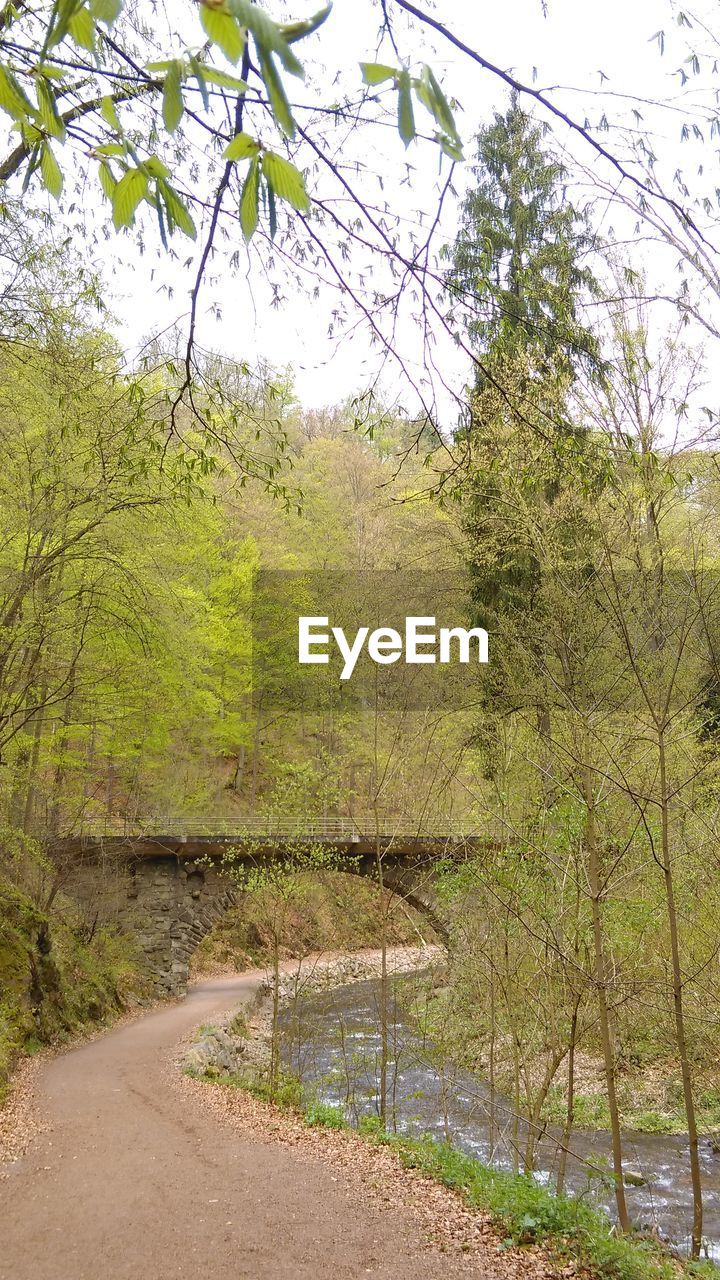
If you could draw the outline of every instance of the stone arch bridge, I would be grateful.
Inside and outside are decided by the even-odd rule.
[[[153,980],[161,994],[182,995],[186,990],[190,957],[203,938],[238,899],[237,883],[223,871],[223,860],[232,851],[233,863],[257,866],[288,858],[293,850],[311,845],[331,852],[333,869],[377,878],[379,858],[384,885],[427,916],[440,937],[446,932],[434,887],[434,870],[439,859],[465,860],[488,837],[442,832],[405,833],[384,831],[371,834],[349,819],[332,819],[298,826],[296,821],[247,820],[236,824],[221,819],[214,823],[154,822],[135,832],[92,829],[57,841],[54,854],[63,870],[63,889],[82,903],[91,920],[115,924],[136,936]]]

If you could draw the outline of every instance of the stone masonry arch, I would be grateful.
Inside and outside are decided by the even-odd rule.
[[[64,841],[64,858],[75,854],[75,865],[66,882],[66,891],[85,903],[96,919],[115,924],[135,937],[146,960],[148,971],[159,994],[179,997],[186,992],[190,957],[204,937],[238,900],[238,889],[222,870],[222,856],[231,848],[242,857],[240,841],[227,837],[204,837],[182,840],[159,837],[113,838]],[[384,885],[426,916],[439,936],[447,936],[446,923],[434,890],[433,861],[439,854],[432,841],[419,850],[416,841],[407,849],[390,847],[383,852],[383,879]],[[377,878],[377,853],[357,840],[351,844],[334,841],[338,871]],[[263,854],[269,859],[283,858],[282,846],[267,846]],[[251,860],[257,862],[258,855],[255,847]]]

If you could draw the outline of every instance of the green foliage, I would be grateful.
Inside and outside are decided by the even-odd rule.
[[[116,229],[132,225],[137,207],[147,194],[148,186],[147,176],[138,168],[126,169],[121,179],[117,183],[112,194],[113,219]]]
[[[606,1096],[603,1092],[588,1094],[577,1091],[574,1095],[574,1126],[579,1129],[594,1129],[607,1130],[609,1126],[609,1115]],[[567,1103],[564,1089],[551,1089],[543,1107],[542,1115],[544,1120],[561,1125],[566,1121]]]
[[[208,803],[208,761],[234,754],[251,738],[250,677],[250,607],[258,551],[252,537],[234,533],[216,501],[216,485],[237,482],[205,448],[208,442],[189,430],[180,445],[168,436],[163,407],[168,374],[163,365],[127,375],[113,341],[88,323],[87,311],[97,302],[94,281],[79,274],[75,290],[65,278],[51,253],[33,255],[27,240],[10,222],[1,241],[6,254],[21,248],[28,266],[19,267],[14,290],[26,296],[26,308],[5,315],[14,336],[0,356],[1,443],[6,461],[0,492],[0,528],[5,552],[0,577],[0,605],[5,623],[0,639],[0,742],[5,750],[2,812],[12,825],[54,833],[82,814],[86,824],[133,793],[140,812],[167,805],[177,813]],[[257,452],[275,389],[265,383],[266,403],[258,405],[255,389],[235,373],[235,396],[245,415],[237,448]],[[175,757],[171,773],[164,771],[169,749]]]
[[[258,154],[261,145],[246,133],[240,131],[227,145],[223,153],[224,157],[229,160],[238,160],[253,157]]]
[[[297,1077],[289,1073],[280,1073],[275,1084],[263,1076],[238,1073],[222,1076],[221,1084],[247,1091],[263,1102],[270,1102],[281,1109],[299,1112],[303,1104],[303,1087]]]
[[[380,1116],[369,1114],[364,1114],[359,1117],[357,1128],[359,1133],[363,1136],[380,1140],[386,1135],[385,1127]]]
[[[676,1263],[657,1241],[640,1236],[618,1236],[608,1216],[579,1197],[558,1195],[529,1176],[520,1176],[487,1166],[450,1145],[428,1137],[416,1139],[386,1131],[377,1116],[363,1116],[357,1131],[369,1140],[386,1144],[397,1153],[404,1166],[415,1170],[461,1194],[470,1207],[490,1214],[505,1245],[545,1244],[553,1254],[580,1264],[593,1274],[611,1280],[676,1280],[679,1274],[703,1275],[709,1280],[718,1274],[713,1264],[696,1262]],[[283,1092],[273,1102],[282,1109],[301,1113],[308,1125],[336,1129],[348,1128],[343,1108],[321,1103],[314,1099],[304,1100],[299,1080],[285,1077]],[[222,1084],[245,1088],[264,1101],[272,1101],[266,1086],[237,1077],[222,1079]]]
[[[339,1130],[348,1127],[343,1108],[339,1106],[315,1101],[306,1106],[303,1113],[306,1124],[310,1127],[316,1127]]]
[[[324,870],[304,872],[297,892],[280,924],[279,946],[283,957],[301,957],[313,952],[344,951],[379,946],[380,912],[387,913],[388,942],[392,945],[416,945],[419,931],[426,940],[433,936],[427,922],[399,905],[396,898],[381,904],[376,886],[372,881]],[[272,951],[272,933],[268,917],[269,905],[265,900],[265,886],[261,883],[254,893],[245,894],[200,944],[192,959],[193,970],[199,974],[219,966],[231,966],[239,971],[246,967],[269,963]]]
[[[259,222],[259,190],[260,168],[258,158],[254,157],[250,162],[241,193],[240,208],[240,219],[242,230],[246,240],[250,240],[254,234]]]
[[[644,1095],[658,1092],[657,1088],[652,1089],[652,1080],[658,1069],[658,1064],[655,1060],[647,1073],[640,1068],[630,1072],[622,1081],[620,1100],[623,1127],[632,1132],[663,1134],[683,1134],[687,1132],[687,1119],[683,1103],[682,1084],[675,1063],[668,1064],[661,1098],[655,1107],[645,1102]],[[703,1061],[696,1064],[697,1093],[695,1102],[698,1128],[702,1134],[717,1134],[720,1129],[720,1091],[716,1086],[702,1087],[702,1078],[713,1069],[711,1064]],[[607,1108],[596,1105],[583,1111],[583,1097],[577,1098],[581,1108],[577,1118],[579,1127],[607,1129]],[[650,1081],[646,1084],[646,1074]]]
[[[304,179],[296,167],[281,156],[271,152],[265,152],[262,161],[262,172],[275,195],[289,203],[297,211],[307,213],[310,209],[310,202],[305,187]]]
[[[597,287],[584,260],[590,240],[584,217],[566,198],[564,168],[543,145],[543,131],[514,99],[509,109],[478,133],[475,182],[462,203],[462,222],[453,249],[447,287],[466,328],[473,350],[485,360],[510,362],[521,353],[528,361],[528,376],[567,382],[582,368],[593,370],[598,358],[597,340],[581,319],[581,300]],[[479,386],[486,375],[479,369],[476,380]]]
[[[208,4],[201,4],[200,9],[200,19],[206,34],[212,42],[218,46],[231,63],[236,64],[242,55],[245,45],[242,29],[233,15],[220,9],[211,8]]]
[[[111,201],[114,229],[131,228],[143,203],[154,209],[163,246],[176,231],[194,239],[196,226],[190,210],[194,198],[182,169],[194,141],[191,130],[199,112],[195,101],[189,110],[188,94],[198,90],[205,131],[220,145],[225,142],[226,110],[241,117],[256,110],[255,98],[247,98],[250,58],[257,69],[279,140],[295,141],[297,130],[285,77],[305,78],[304,68],[295,51],[296,45],[318,32],[332,13],[330,2],[309,18],[284,23],[275,21],[261,4],[248,0],[200,0],[186,33],[177,35],[186,48],[182,56],[171,56],[177,34],[168,32],[167,56],[156,57],[163,38],[148,29],[125,0],[96,0],[90,4],[58,4],[36,12],[20,7],[7,10],[6,32],[12,36],[0,49],[0,109],[10,117],[23,142],[9,160],[10,171],[25,166],[28,181],[37,170],[46,189],[58,200],[63,188],[63,172],[49,141],[53,140],[59,152],[74,144],[74,132],[65,126],[79,115],[99,134],[91,155],[103,161],[98,171],[103,194]],[[311,202],[299,171],[291,160],[268,149],[268,165],[251,165],[241,193],[241,227],[248,241],[259,226],[259,195],[264,193],[273,236],[276,228],[276,196],[297,212],[308,214]],[[392,73],[398,90],[398,129],[406,146],[416,136],[412,99],[413,91],[437,124],[437,144],[448,154],[461,159],[461,148],[451,107],[431,69],[425,66],[420,77],[412,77],[406,68]],[[242,65],[241,77],[230,72],[222,64]],[[163,173],[152,172],[153,161],[163,165]],[[162,160],[150,151],[159,146]]]
[[[406,1166],[414,1168],[460,1192],[471,1206],[489,1211],[510,1243],[521,1244],[546,1241],[558,1252],[581,1262],[598,1275],[625,1280],[670,1280],[677,1275],[678,1267],[657,1243],[617,1235],[607,1217],[578,1198],[555,1195],[532,1179],[489,1168],[449,1146],[429,1139],[413,1140],[402,1137],[391,1140]]]
[[[241,1008],[234,1016],[228,1025],[228,1030],[231,1035],[243,1038],[248,1038],[249,1034],[249,1026],[246,1013]]]
[[[391,80],[397,93],[397,121],[399,134],[406,147],[416,138],[417,134],[414,111],[413,96],[428,110],[438,128],[435,139],[442,151],[454,161],[462,161],[464,156],[452,109],[430,66],[424,65],[420,77],[412,76],[408,68],[397,68],[380,63],[362,62],[360,66],[365,83],[373,89]]]
[[[59,910],[48,912],[37,906],[31,895],[0,871],[0,1102],[4,1094],[14,1065],[21,1054],[33,1054],[46,1045],[65,1041],[92,1024],[113,1018],[143,989],[139,960],[131,940],[105,928],[96,929],[88,941],[86,925],[68,902],[61,900]],[[27,877],[34,856],[27,847],[12,872]]]
[[[168,65],[164,81],[162,111],[164,125],[170,134],[174,134],[183,117],[184,111],[184,105],[182,93],[182,64],[175,60]]]

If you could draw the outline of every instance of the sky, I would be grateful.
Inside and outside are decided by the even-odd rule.
[[[683,53],[684,31],[678,27],[672,0],[550,0],[545,18],[540,0],[506,0],[500,5],[461,0],[439,0],[433,11],[463,40],[493,62],[541,89],[551,85],[553,100],[579,120],[597,121],[604,110],[610,121],[628,120],[632,104],[623,95],[675,103],[680,87],[675,72]],[[271,308],[269,290],[253,257],[241,245],[239,265],[233,272],[219,256],[201,298],[198,334],[202,345],[251,362],[263,359],[278,367],[292,366],[298,398],[309,407],[335,403],[364,388],[377,366],[378,358],[363,330],[355,328],[342,340],[327,335],[336,298],[329,288],[313,299],[291,287],[280,308]],[[96,258],[108,287],[116,330],[131,359],[152,333],[164,330],[186,317],[193,265],[137,251],[128,237],[111,236]],[[459,102],[458,121],[462,135],[470,142],[478,126],[507,104],[507,95],[497,80],[441,41],[422,47],[399,20],[396,35],[403,56],[429,62]],[[447,170],[439,175],[435,147],[415,142],[406,154],[399,138],[389,129],[380,154],[375,136],[359,139],[359,159],[367,146],[375,148],[371,165],[384,173],[384,195],[404,220],[416,221],[418,210],[433,211]],[[327,67],[340,69],[343,83],[359,83],[358,61],[373,58],[379,10],[368,0],[338,0],[321,34],[301,46],[312,86],[319,55]],[[695,143],[680,147],[680,116],[670,111],[642,109],[652,127],[666,172],[697,163]],[[468,375],[467,359],[449,343],[440,344],[437,358],[442,380],[459,389]],[[421,368],[422,354],[410,312],[402,317],[398,341],[410,367]],[[595,163],[591,150],[559,124],[555,138],[587,166]],[[387,370],[384,385],[390,397],[413,399],[397,371]],[[441,225],[441,236],[451,239],[457,222],[457,205],[448,201]],[[638,246],[632,259],[645,262],[651,272],[671,270]],[[457,166],[454,180],[460,195],[470,176],[468,166]],[[668,32],[668,48],[662,58],[654,35],[660,28]],[[316,0],[292,4],[293,17],[314,9]],[[599,224],[607,226],[608,214],[601,202],[595,206]],[[612,132],[597,135],[609,147],[619,145]],[[170,13],[183,5],[185,0],[171,0]],[[286,11],[268,4],[275,16],[284,17]],[[717,7],[699,0],[708,12]]]

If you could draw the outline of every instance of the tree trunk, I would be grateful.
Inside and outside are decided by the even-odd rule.
[[[673,1000],[678,1054],[680,1061],[688,1136],[693,1202],[692,1257],[699,1258],[702,1243],[703,1213],[702,1186],[698,1136],[694,1102],[692,1074],[689,1060],[684,1020],[683,985],[669,833],[669,798],[668,793],[666,751],[663,730],[658,731],[659,768],[661,792],[661,832],[663,869],[671,946],[673,985]]]
[[[489,1124],[490,1162],[493,1158],[495,1147],[495,1114],[496,1110],[495,1093],[496,1084],[495,1082],[496,1070],[495,1066],[496,1040],[495,978],[494,971],[494,964],[491,963],[490,982],[490,1033],[489,1056],[489,1079],[490,1097]]]
[[[513,1110],[512,1133],[513,1169],[515,1173],[519,1173],[519,1144],[520,1100],[520,1063],[519,1050],[516,1038],[513,1034]]]
[[[25,833],[30,834],[32,830],[36,796],[35,779],[39,761],[43,722],[43,713],[41,709],[33,719],[33,743],[30,757],[22,827]],[[44,684],[40,697],[41,706],[45,703],[46,687]]]
[[[236,759],[236,764],[231,785],[231,789],[235,792],[239,791],[243,779],[245,766],[246,748],[244,744],[239,749]]]
[[[259,760],[260,752],[261,717],[260,708],[258,708],[255,726],[253,748],[252,779],[250,805],[250,813],[254,816],[256,808]]]
[[[558,1195],[563,1194],[566,1172],[568,1150],[574,1123],[575,1065],[575,1056],[579,1005],[576,1004],[572,1015],[568,1051],[568,1066],[567,1107],[560,1148],[556,1190]]]
[[[272,1018],[270,1076],[270,1094],[272,1101],[276,1099],[279,1081],[279,1009],[280,1003],[279,986],[280,972],[279,955],[280,943],[279,932],[276,928],[273,932],[273,995]]]
[[[380,892],[381,930],[380,942],[381,946],[380,1013],[380,1035],[381,1039],[379,1081],[379,1114],[384,1127],[387,1127],[387,1114],[389,1043],[388,1014],[389,996],[389,988],[387,964],[387,913],[385,900],[382,859],[376,819],[376,867]]]
[[[590,890],[594,949],[594,974],[597,991],[599,1020],[606,1081],[607,1098],[610,1114],[615,1191],[619,1224],[623,1233],[631,1230],[624,1188],[622,1158],[622,1143],[616,1085],[616,1070],[614,1040],[607,997],[607,974],[601,904],[602,897],[600,863],[595,820],[594,795],[590,768],[585,764],[583,776],[583,786],[586,809],[586,844],[588,855],[588,875]]]

